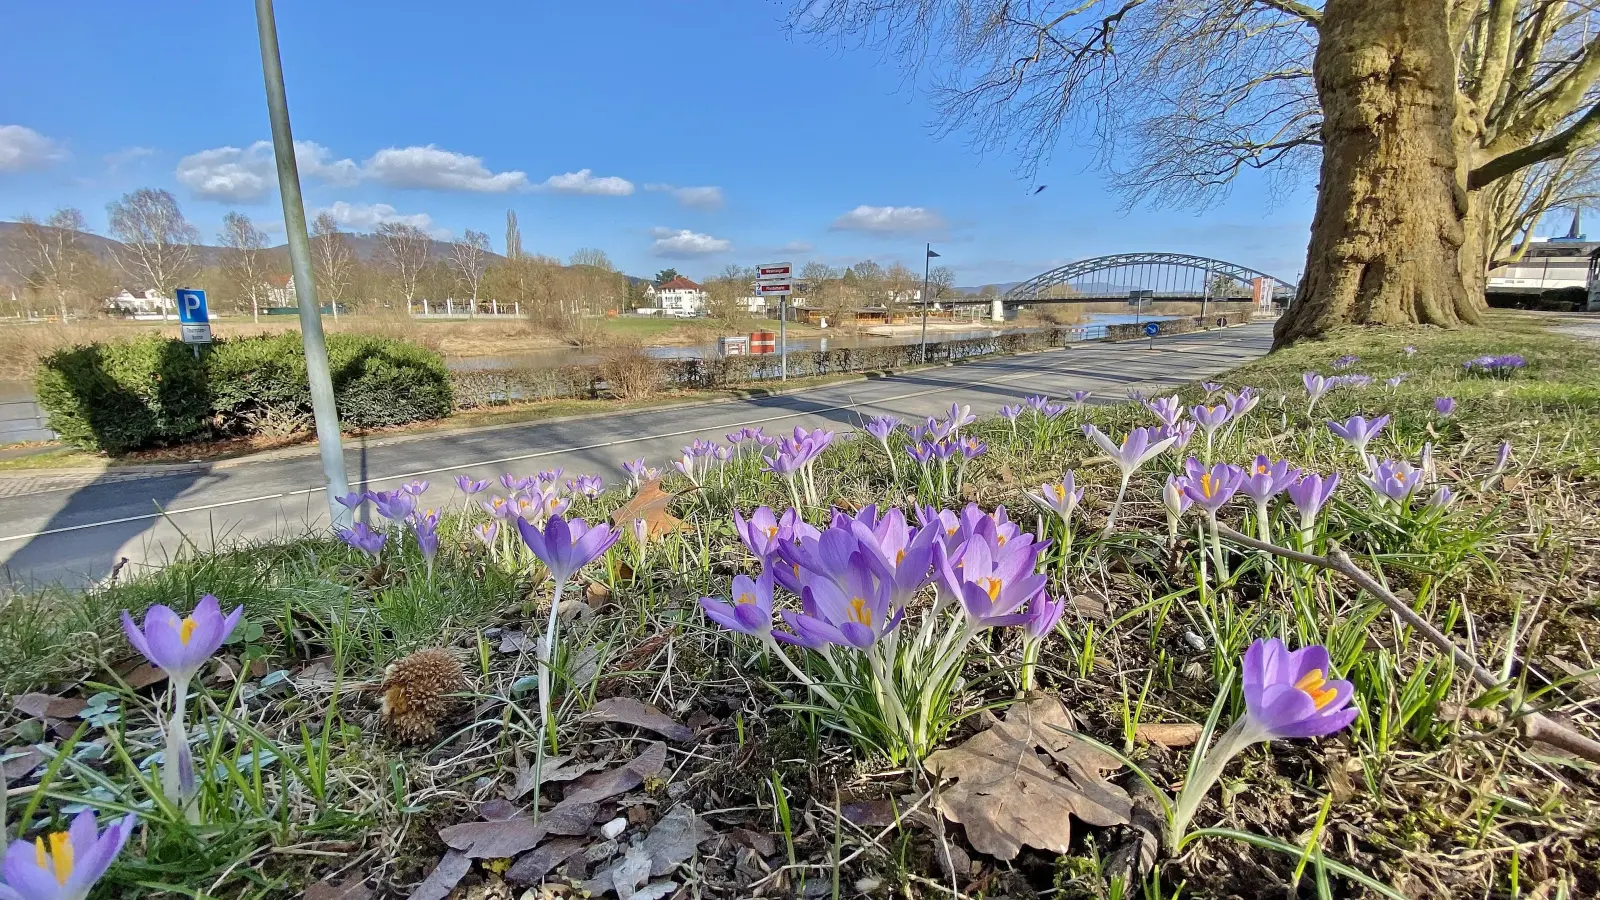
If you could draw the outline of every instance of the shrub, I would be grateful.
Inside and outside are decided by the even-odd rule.
[[[56,351],[44,359],[34,381],[38,401],[48,414],[48,423],[67,443],[85,449],[118,454],[144,448],[196,439],[208,432],[211,401],[204,364],[181,342],[156,336],[127,341],[81,346]]]
[[[218,435],[281,435],[310,423],[311,407],[304,352],[298,332],[217,342],[196,361],[190,348],[175,340],[152,338],[79,347],[54,353],[43,363],[36,386],[39,402],[48,412],[50,426],[74,446],[116,454]],[[452,406],[450,377],[439,354],[412,344],[368,335],[334,334],[328,340],[331,375],[342,426],[353,428],[381,427],[449,416]]]

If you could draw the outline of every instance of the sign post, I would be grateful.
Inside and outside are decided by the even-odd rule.
[[[777,296],[780,301],[780,320],[778,341],[780,357],[780,380],[786,381],[788,372],[787,361],[786,325],[788,313],[788,301],[793,292],[793,265],[789,262],[768,263],[757,267],[755,288],[757,295],[762,297]]]
[[[175,291],[175,301],[177,305],[180,324],[181,338],[184,343],[191,345],[197,358],[199,354],[199,345],[213,343],[205,291],[201,290],[180,288]]]
[[[1149,349],[1154,350],[1154,337],[1159,333],[1160,327],[1159,322],[1153,321],[1144,324],[1144,332],[1150,340]]]

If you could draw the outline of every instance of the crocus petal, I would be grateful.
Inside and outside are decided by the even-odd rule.
[[[153,662],[152,652],[143,632],[126,609],[121,612],[121,619],[124,632],[131,645],[142,655]]]
[[[9,887],[28,900],[54,900],[62,895],[62,888],[52,873],[36,866],[34,846],[29,841],[18,840],[11,843],[0,866],[0,875]]]
[[[749,633],[736,615],[734,606],[707,596],[699,599],[700,606],[708,618],[724,628],[741,633]]]

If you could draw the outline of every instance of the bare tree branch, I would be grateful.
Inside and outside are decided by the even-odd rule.
[[[1479,189],[1519,170],[1546,160],[1576,152],[1592,145],[1600,138],[1600,104],[1595,104],[1581,117],[1559,133],[1503,154],[1475,168],[1470,174],[1468,180],[1469,191]]]

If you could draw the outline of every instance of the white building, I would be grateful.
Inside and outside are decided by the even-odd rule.
[[[652,307],[659,311],[659,315],[677,317],[692,317],[702,315],[705,311],[707,294],[702,286],[680,275],[659,285],[652,285],[647,288],[647,294],[650,298]]]
[[[274,307],[292,307],[297,305],[297,294],[292,275],[273,275],[267,277],[265,281],[265,306]]]
[[[127,315],[136,318],[163,318],[177,314],[173,299],[161,295],[158,291],[151,289],[132,290],[125,288],[105,301],[106,310],[114,314]]]
[[[1587,289],[1590,257],[1600,243],[1569,239],[1544,239],[1534,238],[1518,262],[1494,266],[1488,273],[1487,289],[1490,294],[1541,294],[1548,291]]]

